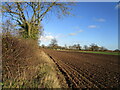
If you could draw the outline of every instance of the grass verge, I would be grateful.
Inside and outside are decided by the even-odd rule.
[[[57,50],[60,51],[64,51],[73,52],[77,52],[90,53],[102,54],[111,55],[120,55],[120,52],[107,52],[95,51],[84,51],[72,50]]]
[[[120,53],[118,52],[101,52],[89,51],[80,51],[78,52],[90,53],[102,54],[113,55],[120,55]]]

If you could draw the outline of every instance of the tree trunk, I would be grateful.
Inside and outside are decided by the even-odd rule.
[[[31,34],[31,26],[28,22],[27,24],[28,28],[28,35],[30,38]]]

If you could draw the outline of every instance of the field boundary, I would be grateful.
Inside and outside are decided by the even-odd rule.
[[[58,75],[59,75],[59,80],[57,76],[56,77],[58,80],[61,88],[68,88],[68,85],[66,81],[64,76],[59,68],[56,63],[53,59],[53,58],[48,55],[48,54],[44,52],[44,53],[48,59],[52,61],[50,64],[51,64],[51,67],[53,67],[54,71],[55,74]]]
[[[48,54],[47,54],[53,61],[57,66],[60,71],[64,76],[66,80],[66,82],[70,88],[71,84],[71,81],[69,79],[69,75],[66,74],[68,73],[64,72],[66,71],[62,69],[64,68],[60,68],[62,67],[55,61],[53,57]]]
[[[87,53],[96,54],[109,55],[118,55],[119,57],[120,53],[120,52],[107,52],[95,51],[83,51],[71,50],[56,50],[58,51],[62,51],[65,52],[63,51],[70,52],[76,52]]]

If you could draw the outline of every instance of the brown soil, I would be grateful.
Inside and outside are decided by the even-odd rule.
[[[120,70],[117,69],[120,67],[120,65],[118,63],[118,56],[112,55],[107,55],[97,54],[87,53],[75,52],[63,51],[47,50],[48,49],[44,50],[54,61],[57,65],[61,71],[65,76],[67,82],[69,86],[69,87],[78,88],[116,88],[118,87],[120,83],[119,84],[118,80],[119,82]]]

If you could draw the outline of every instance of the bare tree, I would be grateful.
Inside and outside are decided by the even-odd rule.
[[[76,49],[81,50],[81,48],[80,44],[77,44],[76,47]]]
[[[94,51],[98,51],[99,50],[99,46],[97,46],[97,45],[93,43],[93,44],[90,45],[90,50]]]
[[[65,44],[64,48],[67,49],[67,45]]]
[[[99,48],[100,51],[106,51],[107,49],[106,48],[102,46],[102,47]]]
[[[43,44],[40,46],[43,48],[47,47]]]
[[[14,33],[15,35],[15,29],[16,25],[11,22],[10,20],[5,20],[7,21],[2,22],[2,33],[4,34],[8,33],[6,34],[11,33],[11,34]]]
[[[31,38],[36,39],[38,38],[38,34],[42,33],[40,31],[42,27],[41,26],[41,22],[46,15],[50,13],[47,12],[53,11],[56,12],[56,15],[61,16],[69,15],[70,14],[69,9],[67,5],[69,4],[67,3],[61,3],[56,1],[54,2],[3,2],[2,5],[2,10],[3,16],[11,17],[13,21],[14,20],[21,28],[20,31],[25,38]]]
[[[69,48],[73,49],[80,50],[81,50],[81,48],[80,44],[75,44]]]
[[[89,47],[86,45],[84,45],[84,50],[89,50]]]
[[[50,45],[48,45],[52,48],[55,48],[55,50],[58,46],[57,41],[54,37],[54,39],[52,39]]]

